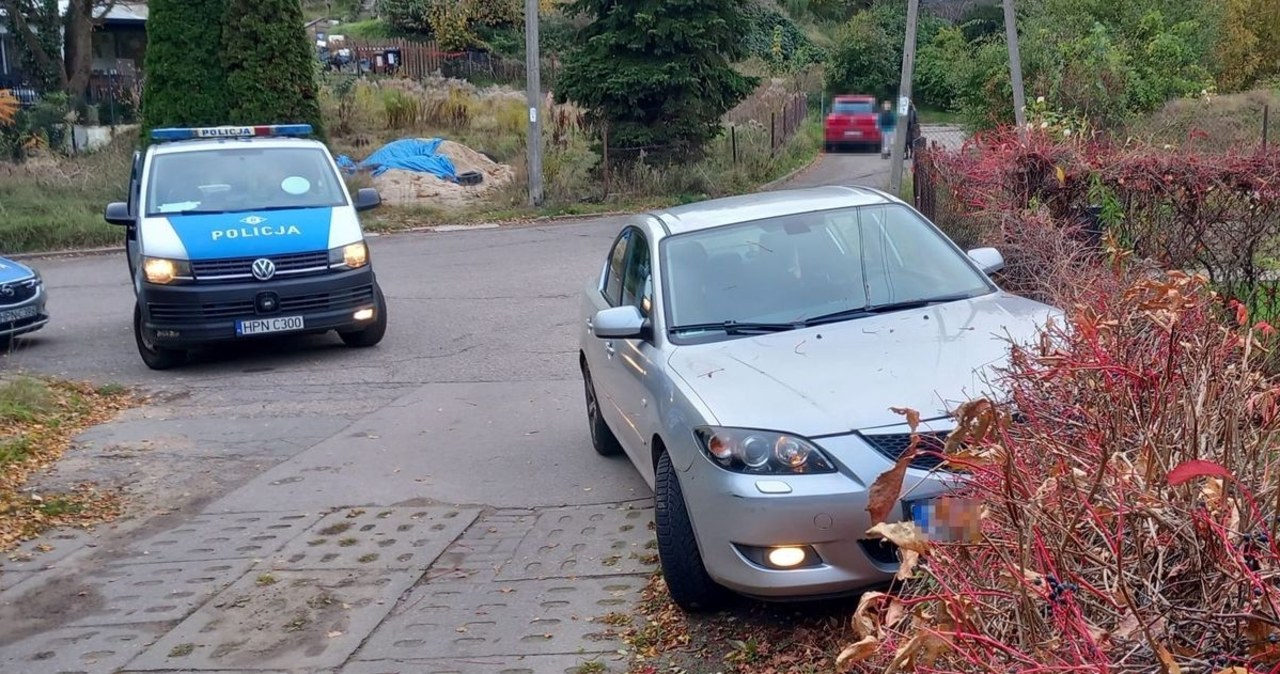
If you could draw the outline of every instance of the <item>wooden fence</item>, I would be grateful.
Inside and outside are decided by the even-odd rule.
[[[504,57],[486,52],[441,50],[436,42],[418,42],[401,39],[373,42],[349,40],[332,48],[328,54],[331,69],[353,71],[359,74],[371,74],[404,77],[408,79],[421,80],[438,74],[458,79],[517,85],[525,82],[526,70],[524,61]],[[559,68],[559,59],[554,53],[543,57],[543,83],[553,83]],[[337,59],[338,49],[350,49],[351,61],[344,63]]]

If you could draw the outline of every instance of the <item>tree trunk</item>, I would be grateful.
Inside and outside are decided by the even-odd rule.
[[[91,75],[93,54],[92,45],[92,36],[94,28],[94,0],[70,0],[65,25],[65,43],[64,80],[66,92],[74,98],[86,96]]]
[[[5,11],[10,20],[11,27],[30,53],[37,66],[43,71],[57,72],[59,79],[59,83],[65,87],[67,83],[66,71],[60,54],[48,52],[36,33],[39,28],[54,22],[43,21],[41,17],[28,16],[20,6],[18,0],[0,0],[0,5]],[[38,28],[33,28],[32,22],[37,24]]]

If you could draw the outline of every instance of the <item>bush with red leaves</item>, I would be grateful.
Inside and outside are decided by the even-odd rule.
[[[1088,139],[1062,140],[1034,131],[1022,142],[1013,130],[1005,129],[978,136],[954,152],[935,148],[921,155],[919,169],[931,174],[938,224],[962,246],[993,245],[1011,249],[1010,262],[1017,268],[1027,232],[1042,239],[1044,227],[1062,230],[1072,241],[1089,241],[1087,208],[1097,206],[1107,231],[1134,254],[1164,267],[1205,273],[1216,289],[1270,315],[1280,309],[1269,272],[1280,266],[1280,152],[1212,153],[1141,146],[1124,146]]]
[[[950,468],[967,474],[959,495],[980,502],[980,536],[961,542],[928,541],[912,525],[882,525],[873,530],[898,544],[906,563],[921,559],[897,593],[865,595],[853,622],[860,641],[841,654],[842,662],[874,665],[874,671],[1033,673],[1052,672],[1280,672],[1280,549],[1277,545],[1280,483],[1280,387],[1261,370],[1262,358],[1276,343],[1270,325],[1252,322],[1244,305],[1233,304],[1233,321],[1225,325],[1206,278],[1175,272],[1159,274],[1120,265],[1097,273],[1094,284],[1074,290],[1066,325],[1051,326],[1036,349],[1015,348],[1000,383],[1011,398],[998,404],[979,399],[961,407],[946,452]]]

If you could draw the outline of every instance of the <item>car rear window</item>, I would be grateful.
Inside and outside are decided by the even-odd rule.
[[[869,114],[874,111],[872,103],[868,102],[846,101],[836,101],[833,105],[833,112],[836,114],[846,115]]]

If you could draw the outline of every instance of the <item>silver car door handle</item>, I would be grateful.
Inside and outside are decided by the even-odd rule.
[[[614,345],[612,341],[606,341],[604,345],[604,349],[609,356],[613,356],[616,353]]]

